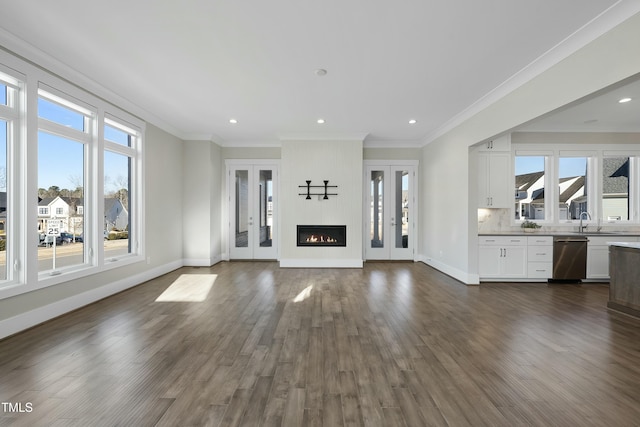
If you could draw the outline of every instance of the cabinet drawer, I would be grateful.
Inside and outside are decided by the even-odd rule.
[[[528,270],[527,277],[530,278],[547,278],[547,279],[552,277],[553,263],[551,262],[528,262]]]
[[[552,246],[553,244],[553,237],[551,236],[538,236],[534,237],[531,236],[527,237],[527,244],[530,246],[543,246],[547,245]]]
[[[526,244],[526,237],[514,236],[479,236],[479,244],[485,246],[517,246]]]
[[[527,258],[529,262],[553,262],[553,246],[528,246],[528,258]]]

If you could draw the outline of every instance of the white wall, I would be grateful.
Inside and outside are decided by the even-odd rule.
[[[183,162],[183,181],[182,185],[183,203],[183,220],[182,224],[183,232],[183,257],[185,265],[200,266],[210,266],[221,260],[221,221],[220,217],[222,186],[220,171],[221,167],[221,148],[216,144],[209,141],[185,141],[183,148],[184,155]]]
[[[363,147],[362,140],[316,141],[283,141],[282,146],[280,194],[281,238],[281,267],[362,267],[363,189]],[[296,225],[347,225],[347,247],[297,247]],[[297,194],[304,191],[297,186],[306,185],[306,180],[311,180],[313,185],[323,185],[323,180],[329,180],[329,185],[337,185],[338,189],[331,189],[339,196],[329,196],[329,200],[318,200],[317,195],[310,200]]]
[[[508,131],[539,116],[640,72],[640,14],[631,18],[496,102],[429,144],[423,149],[422,207],[422,230],[425,230],[421,251],[424,261],[430,263],[466,283],[477,283],[477,200],[475,194],[474,175],[467,170],[476,166],[469,162],[469,146]]]

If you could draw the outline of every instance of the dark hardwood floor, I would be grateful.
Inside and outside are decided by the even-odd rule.
[[[363,269],[281,269],[273,262],[231,262],[208,268],[183,268],[0,342],[0,426],[338,426],[525,426],[640,426],[640,320],[606,310],[607,285],[487,284],[470,288],[420,263],[367,263]],[[9,411],[19,404],[31,412]]]

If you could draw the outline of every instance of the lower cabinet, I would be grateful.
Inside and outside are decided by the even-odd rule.
[[[479,254],[479,272],[480,278],[490,278],[513,279],[526,278],[528,273],[527,258],[527,252],[526,237],[486,236],[480,237]]]
[[[550,236],[531,236],[527,238],[528,251],[527,254],[527,263],[528,267],[527,278],[534,279],[547,279],[552,278],[553,270],[553,238]]]
[[[638,242],[638,237],[612,236],[589,236],[589,240],[587,248],[587,279],[609,279],[609,249],[608,242]]]
[[[553,236],[543,236],[479,236],[479,276],[481,280],[486,279],[490,280],[529,279],[536,280],[553,278]],[[602,236],[594,236],[590,235],[587,250],[587,279],[601,280],[609,280],[609,249],[608,242],[639,242],[640,238],[636,236],[618,236],[614,235]]]

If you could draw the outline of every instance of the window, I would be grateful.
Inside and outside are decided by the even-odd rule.
[[[91,137],[86,133],[93,118],[92,113],[85,107],[73,104],[67,100],[41,89],[39,93],[38,106],[39,127],[38,138],[38,197],[53,207],[56,218],[60,223],[59,232],[72,234],[73,238],[64,240],[59,234],[55,236],[44,233],[40,236],[40,243],[38,251],[38,271],[59,274],[59,269],[86,264],[83,241],[76,241],[75,236],[83,234],[84,215],[77,213],[76,206],[82,202],[84,196],[85,168],[85,145],[91,141]],[[38,229],[42,231],[48,230],[49,219],[39,219]],[[71,246],[64,251],[56,251],[51,247],[65,244]]]
[[[0,49],[0,298],[6,298],[144,260],[141,220],[143,206],[142,179],[144,122],[107,102],[49,73]],[[103,239],[106,229],[113,232],[113,246]],[[22,204],[22,194],[28,195]]]
[[[585,138],[577,133],[574,143],[551,144],[543,136],[540,142],[515,144],[513,161],[515,190],[513,218],[514,222],[529,219],[534,221],[542,220],[549,225],[564,225],[579,222],[581,217],[589,225],[597,224],[600,228],[618,224],[640,224],[640,143],[631,142],[616,134],[602,135],[603,140],[581,144],[579,140]]]
[[[516,155],[514,163],[515,175],[515,220],[544,220],[545,218],[545,156],[522,156]]]
[[[578,220],[583,212],[590,213],[590,209],[588,197],[588,172],[587,168],[588,164],[588,157],[560,157],[558,160],[558,190],[559,202],[557,214],[559,220]]]
[[[0,118],[0,281],[7,280],[7,256],[7,213],[8,206],[7,189],[7,148],[8,142],[7,121]],[[4,89],[6,104],[6,86]],[[1,85],[0,90],[4,90]],[[0,103],[2,99],[0,96]]]
[[[0,83],[0,105],[7,105],[7,85],[1,82]]]
[[[119,256],[130,254],[132,250],[131,217],[137,213],[132,210],[131,198],[135,173],[134,172],[137,143],[140,139],[140,133],[125,123],[109,117],[105,122],[104,130],[105,136],[104,149],[104,231],[106,238],[104,242],[104,258],[108,260],[118,259]]]
[[[602,164],[602,189],[601,198],[602,214],[600,218],[608,222],[617,221],[627,221],[631,219],[630,202],[630,164],[632,159],[629,157],[604,157]]]
[[[3,73],[0,69],[0,285],[11,282],[13,274],[13,270],[6,267],[13,264],[14,255],[13,250],[16,223],[12,201],[13,190],[15,181],[11,175],[17,171],[12,166],[11,158],[19,141],[18,135],[19,129],[15,124],[19,123],[20,117],[17,95],[19,89],[20,81],[13,77]]]

